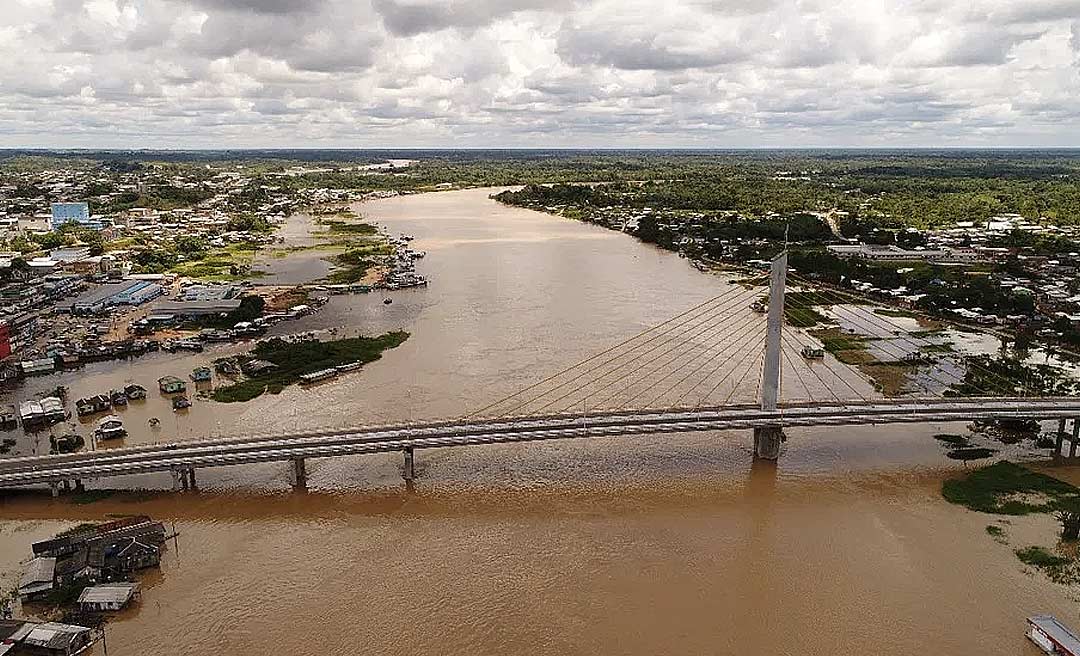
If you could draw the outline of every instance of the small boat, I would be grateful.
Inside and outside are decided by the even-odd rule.
[[[392,298],[386,297],[385,299],[384,297],[383,303],[387,305],[392,304],[393,302]]]
[[[136,384],[129,384],[124,389],[125,394],[129,400],[140,400],[146,398],[146,390],[143,386]]]
[[[10,430],[16,428],[18,425],[18,414],[16,408],[12,405],[7,405],[0,409],[0,430]]]
[[[100,420],[95,431],[95,438],[102,440],[115,439],[123,437],[127,434],[122,421],[117,415],[110,415]]]
[[[85,442],[83,437],[75,433],[71,433],[56,437],[51,438],[52,445],[56,453],[63,454],[72,453],[78,450],[84,446]]]
[[[198,367],[193,370],[191,375],[191,379],[196,382],[206,382],[211,380],[212,376],[211,368],[203,366],[205,367]]]
[[[750,309],[756,313],[763,314],[767,312],[768,308],[767,304],[763,300],[759,300],[751,304]]]
[[[803,358],[810,360],[817,360],[824,359],[825,355],[825,349],[807,346],[801,350]]]
[[[179,410],[183,409],[190,408],[192,404],[190,400],[185,396],[177,396],[172,399],[172,406],[174,410]]]
[[[111,390],[109,394],[111,404],[114,406],[122,405],[126,405],[128,401],[128,398],[125,392],[121,390]]]

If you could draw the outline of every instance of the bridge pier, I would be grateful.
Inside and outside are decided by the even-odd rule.
[[[197,486],[195,470],[194,468],[188,468],[187,471],[187,482],[186,489],[193,491],[197,491]]]
[[[182,478],[180,470],[172,469],[171,473],[173,481],[172,489],[174,492],[182,490]]]
[[[49,484],[51,495],[54,499],[55,498],[59,497],[60,493],[59,484],[56,482],[50,482]]]
[[[1057,459],[1062,457],[1062,450],[1064,441],[1066,424],[1066,418],[1060,418],[1055,440],[1054,457]]]
[[[294,458],[292,461],[292,468],[290,476],[294,489],[298,491],[307,490],[307,485],[306,462],[304,458]]]
[[[782,442],[784,441],[783,430],[781,426],[763,426],[754,428],[754,455],[755,459],[771,460],[774,461],[778,459]]]
[[[410,482],[414,481],[415,476],[414,463],[414,449],[411,447],[407,447],[403,450],[404,456],[403,477],[405,481]]]
[[[84,492],[85,490],[84,486],[81,479],[74,479],[74,488],[76,492]]]

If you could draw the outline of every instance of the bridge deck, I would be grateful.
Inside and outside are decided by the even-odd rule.
[[[284,435],[257,435],[148,445],[63,455],[14,458],[0,461],[0,487],[8,487],[217,466],[341,456],[416,449],[573,438],[691,432],[771,426],[863,425],[893,423],[1015,418],[1051,419],[1080,417],[1080,398],[960,398],[952,399],[908,399],[828,404],[824,403],[787,404],[772,412],[748,405],[691,409],[611,411],[582,416],[565,414],[491,419],[466,419],[418,424],[404,424],[306,432]]]

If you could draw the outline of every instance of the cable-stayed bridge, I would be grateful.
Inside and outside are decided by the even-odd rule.
[[[790,292],[786,253],[775,259],[767,277],[750,278],[731,284],[717,296],[635,336],[468,415],[442,421],[187,441],[58,455],[0,460],[0,488],[48,484],[55,490],[93,478],[171,471],[177,488],[195,488],[198,468],[262,462],[288,462],[291,479],[299,487],[306,485],[307,459],[398,451],[404,453],[404,477],[412,481],[415,450],[482,444],[737,429],[753,430],[755,457],[775,460],[780,455],[784,427],[1014,419],[1059,420],[1058,455],[1068,419],[1073,419],[1073,450],[1080,441],[1080,397],[1057,395],[1053,386],[1035,375],[1014,375],[955,353],[936,331],[920,329],[912,319],[873,310],[841,292],[820,288],[793,276]]]

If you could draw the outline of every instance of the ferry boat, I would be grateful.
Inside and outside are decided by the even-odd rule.
[[[109,415],[99,421],[97,429],[95,431],[95,437],[100,440],[116,439],[124,437],[127,433],[122,421],[117,415]]]
[[[1026,635],[1030,640],[1047,654],[1054,656],[1080,656],[1080,638],[1071,630],[1051,615],[1035,615],[1027,618],[1028,628]]]

